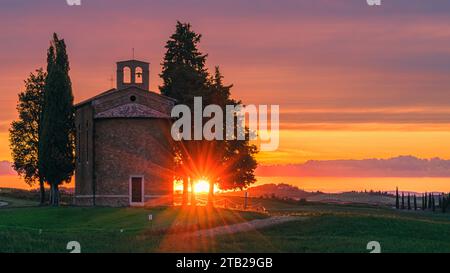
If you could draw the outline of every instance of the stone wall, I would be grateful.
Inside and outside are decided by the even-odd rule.
[[[96,195],[103,196],[96,199],[98,205],[129,205],[129,200],[125,197],[111,197],[115,196],[129,196],[129,185],[131,176],[144,176],[144,195],[149,196],[149,200],[164,196],[169,201],[173,191],[172,153],[169,144],[170,138],[170,121],[165,119],[140,119],[118,118],[116,119],[101,119],[95,120],[95,151]]]

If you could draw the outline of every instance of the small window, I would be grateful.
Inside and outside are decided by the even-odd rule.
[[[139,84],[143,83],[143,69],[141,67],[137,67],[135,71],[135,83],[139,83]]]
[[[123,70],[123,83],[131,83],[131,69],[128,67],[124,67]]]
[[[135,102],[136,100],[136,96],[132,95],[131,97],[130,95],[130,101]]]

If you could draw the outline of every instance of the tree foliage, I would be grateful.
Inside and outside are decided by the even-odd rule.
[[[225,105],[236,105],[241,103],[230,98],[232,85],[225,85],[220,70],[217,66],[212,76],[206,68],[207,55],[200,52],[198,48],[202,36],[194,32],[190,24],[177,22],[175,33],[171,36],[166,45],[167,50],[162,65],[163,69],[160,75],[163,80],[163,85],[159,87],[162,94],[176,99],[177,103],[187,105],[191,110],[192,116],[194,97],[202,97],[203,106],[214,104],[220,106],[225,113]],[[188,176],[193,180],[206,177],[210,182],[210,193],[213,194],[213,185],[218,183],[221,189],[242,188],[256,181],[254,173],[257,164],[254,156],[258,150],[247,141],[229,140],[186,140],[174,144],[177,169],[174,171],[185,181],[184,188],[187,188],[186,181]],[[183,203],[187,202],[187,192],[184,193]]]
[[[74,170],[74,117],[73,98],[71,82],[69,75],[70,70],[68,57],[64,40],[60,40],[55,33],[47,54],[47,76],[45,82],[45,87],[43,108],[41,120],[39,151],[39,168],[44,178],[51,185],[52,193],[52,205],[59,205],[59,194],[58,187],[61,183],[70,181]]]
[[[21,177],[23,177],[26,183],[31,186],[39,183],[41,190],[41,204],[44,204],[45,195],[44,182],[40,174],[38,164],[39,135],[40,121],[43,104],[46,73],[40,68],[35,71],[35,73],[30,73],[29,78],[24,81],[25,85],[25,90],[19,94],[19,100],[16,108],[18,112],[18,119],[12,122],[9,132],[9,139],[13,162],[13,167]]]

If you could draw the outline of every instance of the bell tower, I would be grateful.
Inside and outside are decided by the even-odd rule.
[[[127,61],[123,61],[117,62],[117,88],[118,90],[126,88],[131,86],[135,86],[145,90],[149,90],[149,63],[141,61],[135,60],[129,60]]]

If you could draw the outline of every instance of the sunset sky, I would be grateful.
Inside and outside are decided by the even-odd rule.
[[[11,160],[8,144],[8,128],[16,113],[17,93],[23,89],[23,81],[32,70],[45,65],[46,53],[52,33],[56,32],[66,40],[71,64],[71,76],[76,103],[112,87],[110,78],[115,75],[115,61],[132,58],[133,47],[137,58],[151,62],[150,89],[158,92],[160,66],[163,56],[165,43],[174,30],[176,20],[191,23],[195,31],[202,34],[201,50],[208,54],[208,68],[220,65],[226,82],[235,84],[231,94],[247,104],[279,104],[281,112],[281,126],[280,147],[276,152],[261,153],[258,157],[260,164],[304,163],[309,160],[384,158],[408,155],[424,158],[439,157],[450,160],[450,0],[384,0],[381,7],[369,7],[364,0],[234,0],[220,1],[186,0],[181,1],[167,0],[143,1],[83,0],[80,7],[69,7],[64,0],[2,0],[0,4],[0,91],[0,160]]]

